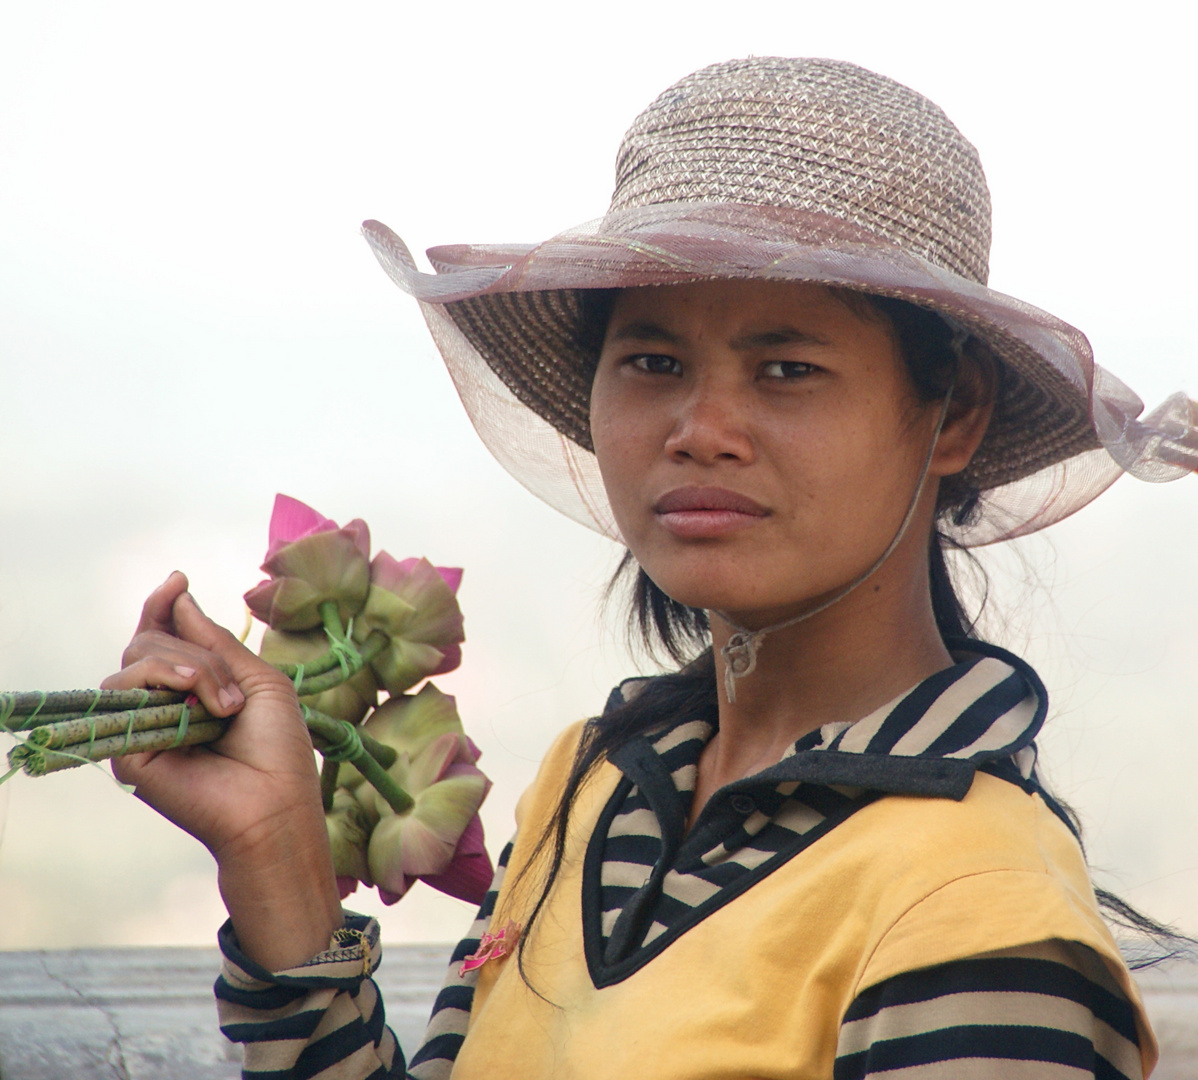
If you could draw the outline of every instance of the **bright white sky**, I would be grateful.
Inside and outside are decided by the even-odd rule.
[[[467,568],[462,594],[469,636],[463,669],[446,679],[497,783],[484,816],[496,852],[510,828],[512,806],[548,740],[564,723],[594,712],[630,663],[595,611],[615,550],[536,502],[490,460],[469,427],[413,305],[386,280],[356,230],[364,217],[384,220],[418,250],[439,242],[537,240],[604,211],[618,139],[635,114],[672,81],[705,63],[751,53],[831,56],[855,61],[911,84],[941,105],[982,152],[996,207],[991,283],[1083,327],[1101,359],[1153,405],[1176,388],[1198,394],[1193,46],[1195,19],[1188,5],[1150,0],[1101,20],[1092,4],[824,3],[458,3],[92,3],[49,0],[0,8],[0,507],[0,685],[15,688],[93,686],[116,665],[144,593],[179,566],[210,613],[239,628],[242,592],[256,581],[273,493],[282,489],[336,518],[366,517],[380,547]],[[1129,480],[1017,556],[995,554],[995,640],[1025,651],[1053,690],[1055,716],[1043,743],[1050,774],[1087,820],[1091,858],[1105,880],[1158,915],[1198,931],[1196,590],[1192,558],[1198,533],[1198,482],[1152,488]],[[0,791],[0,947],[211,941],[220,912],[208,855],[91,769],[41,781],[17,778]],[[388,939],[450,939],[469,920],[464,906],[419,889],[384,918]]]

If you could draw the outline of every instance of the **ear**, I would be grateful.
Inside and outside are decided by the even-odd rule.
[[[994,410],[998,385],[998,374],[991,357],[978,355],[976,350],[969,348],[973,341],[966,343],[961,371],[954,388],[953,397],[935,449],[929,469],[929,475],[940,477],[952,475],[965,469],[980,445],[988,427]]]

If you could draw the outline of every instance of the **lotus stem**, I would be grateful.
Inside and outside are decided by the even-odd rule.
[[[126,754],[201,744],[213,741],[223,734],[227,726],[227,721],[211,719],[189,724],[181,739],[177,727],[166,727],[133,732],[127,739],[125,734],[72,745],[56,750],[24,744],[13,749],[9,755],[10,765],[21,765],[27,775],[38,776]]]
[[[364,747],[375,761],[385,770],[390,768],[398,758],[398,752],[392,747],[376,740],[363,730],[359,728],[358,735]]]
[[[49,723],[36,727],[26,739],[29,745],[50,749],[56,749],[109,737],[163,728],[177,731],[185,707],[189,709],[189,722],[213,719],[197,701],[187,705],[182,703],[143,709],[101,714]]]
[[[367,740],[377,747],[378,743],[344,722],[308,707],[305,711],[305,719],[316,746],[322,753],[336,749],[338,757],[343,751],[347,741],[347,727],[361,742],[361,751],[348,759],[377,791],[396,813],[404,813],[414,805],[414,800],[389,774],[375,758],[371,749],[367,745]]]
[[[341,619],[337,603],[327,599],[319,604],[318,610],[322,620],[322,624],[329,638],[334,642],[348,642],[348,636]]]
[[[18,723],[5,722],[9,730],[20,730],[63,719],[62,714],[79,714],[138,709],[144,707],[181,703],[186,695],[178,692],[158,690],[148,691],[137,690],[117,691],[91,689],[43,693],[39,691],[0,693],[0,718],[22,721]]]
[[[341,762],[330,758],[324,758],[321,769],[321,784],[322,804],[326,813],[332,812],[334,796],[337,787]]]
[[[312,661],[303,664],[281,663],[276,663],[272,665],[293,680],[301,670],[305,678],[322,674],[340,666],[340,656],[337,651],[330,649],[327,653]]]
[[[341,685],[357,674],[365,664],[377,657],[389,645],[389,638],[382,631],[374,630],[367,638],[360,648],[356,651],[357,663],[348,662],[349,669],[330,670],[313,678],[307,678],[309,669],[305,665],[305,677],[297,688],[298,694],[303,697],[316,695]]]

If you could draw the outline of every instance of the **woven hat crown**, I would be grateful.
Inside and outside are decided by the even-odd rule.
[[[1129,389],[1096,364],[1084,334],[1046,312],[987,287],[991,200],[977,152],[934,103],[897,82],[844,61],[765,57],[718,63],[685,77],[660,95],[632,124],[618,152],[614,195],[607,214],[534,245],[457,245],[429,250],[436,274],[422,274],[400,238],[376,221],[363,229],[386,273],[417,298],[477,432],[503,465],[549,504],[609,535],[618,535],[591,442],[589,404],[598,328],[585,300],[605,291],[716,279],[796,281],[833,286],[898,299],[938,314],[968,337],[963,347],[972,359],[995,362],[998,382],[993,414],[981,444],[959,480],[978,506],[943,525],[958,542],[975,545],[1036,531],[1084,506],[1124,471],[1152,481],[1172,479],[1198,468],[1198,405],[1179,393],[1139,420],[1143,405]]]
[[[938,106],[904,85],[852,64],[835,60],[758,57],[718,63],[690,74],[666,90],[633,122],[618,152],[611,212],[663,203],[705,201],[795,208],[849,221],[938,266],[985,285],[991,234],[989,192],[978,154]]]

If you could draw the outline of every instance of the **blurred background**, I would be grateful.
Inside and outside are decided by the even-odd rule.
[[[380,548],[464,567],[465,663],[437,684],[454,695],[495,786],[483,814],[495,854],[511,830],[513,804],[560,727],[600,709],[610,686],[632,671],[618,611],[601,618],[598,600],[620,552],[539,503],[493,463],[468,424],[413,303],[390,285],[357,232],[364,217],[386,221],[417,251],[441,242],[535,241],[604,212],[619,138],[636,113],[677,77],[710,62],[753,53],[847,58],[905,82],[937,101],[981,151],[996,207],[991,284],[1083,327],[1101,360],[1153,405],[1178,388],[1198,397],[1193,49],[1194,8],[1152,0],[1104,17],[1084,3],[778,3],[461,3],[93,3],[48,0],[0,7],[0,688],[91,687],[116,667],[146,592],[179,567],[206,611],[238,631],[245,621],[240,595],[257,581],[273,494],[283,490],[338,520],[365,517]],[[1124,479],[1094,505],[1036,539],[979,555],[992,574],[990,638],[1026,654],[1054,695],[1041,757],[1058,792],[1082,813],[1097,878],[1158,917],[1198,932],[1198,581],[1198,479],[1155,487]],[[210,942],[223,915],[207,852],[118,788],[102,768],[31,780],[19,775],[0,788],[0,949]],[[467,906],[419,886],[394,909],[356,895],[353,906],[381,915],[387,940],[451,940],[470,922]]]

